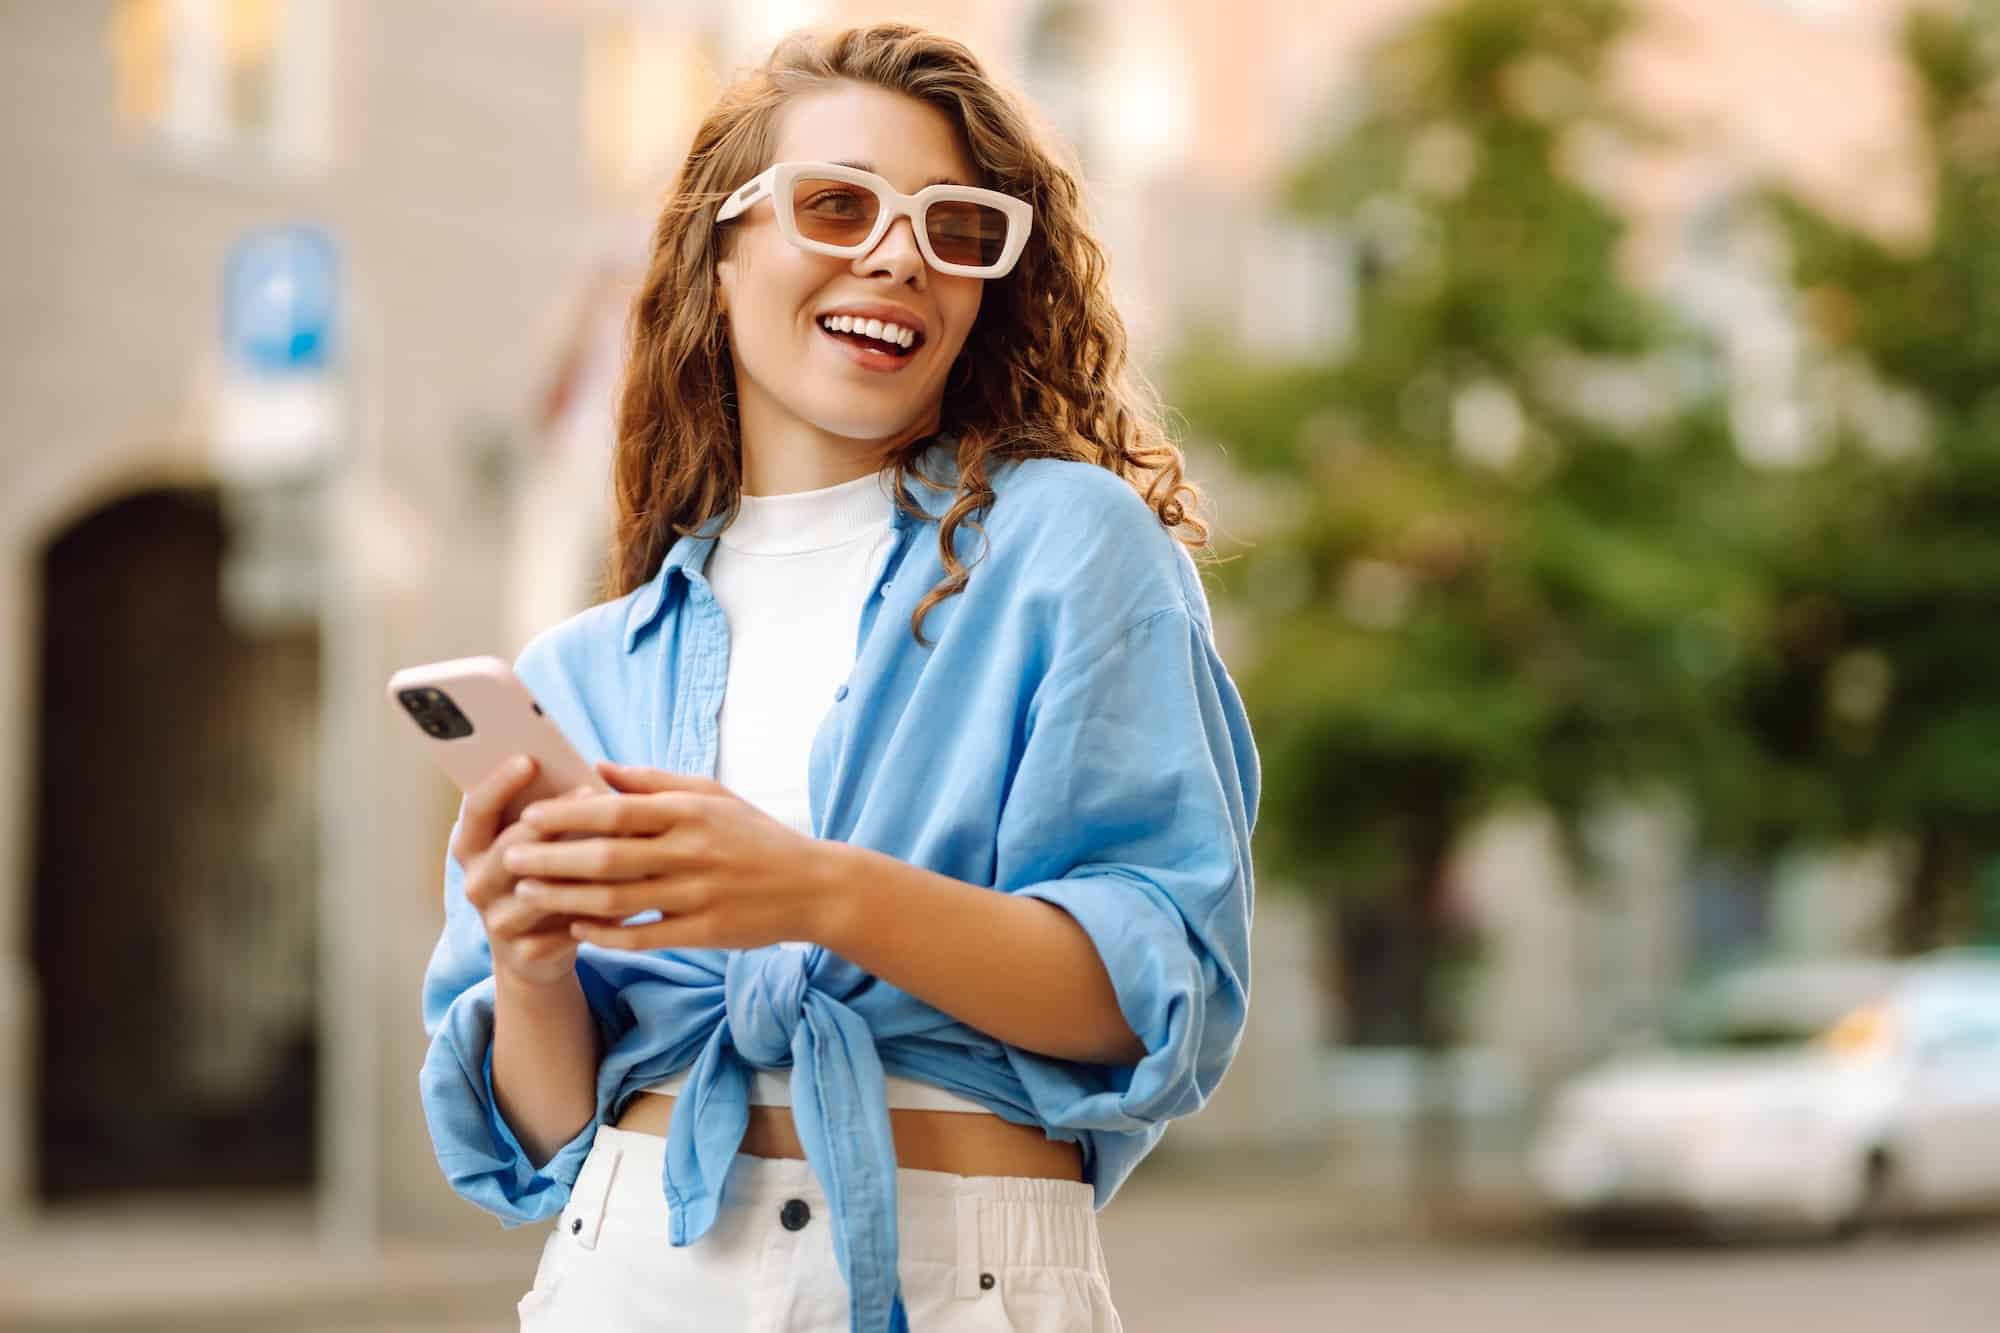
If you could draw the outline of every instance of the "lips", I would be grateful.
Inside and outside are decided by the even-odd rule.
[[[908,351],[898,354],[880,346],[854,340],[852,336],[830,332],[822,325],[817,325],[819,336],[838,353],[862,369],[879,373],[892,373],[904,369],[915,360],[922,347],[921,341]]]

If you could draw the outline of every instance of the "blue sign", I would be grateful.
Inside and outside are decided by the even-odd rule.
[[[223,268],[222,336],[226,353],[237,366],[258,374],[285,374],[323,371],[330,365],[334,344],[338,275],[335,245],[326,230],[308,225],[279,225],[252,231],[232,244]]]

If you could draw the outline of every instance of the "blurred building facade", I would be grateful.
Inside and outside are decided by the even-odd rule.
[[[0,499],[1,784],[9,808],[0,848],[0,1222],[23,1222],[47,1203],[104,1192],[290,1186],[312,1191],[328,1240],[363,1246],[382,1234],[463,1224],[464,1207],[441,1188],[415,1095],[423,1046],[415,988],[441,918],[437,873],[455,801],[384,704],[382,684],[403,663],[495,650],[505,592],[491,576],[512,540],[502,505],[521,388],[545,375],[562,312],[611,210],[579,147],[589,25],[529,6],[177,0],[165,3],[23,4],[0,13],[8,235],[4,453],[12,482]],[[250,615],[224,597],[225,577],[244,578],[244,500],[261,490],[227,454],[219,300],[225,256],[251,228],[297,221],[324,228],[339,251],[339,428],[330,451],[293,479],[304,489],[291,532],[264,533],[269,562],[304,555],[313,577]]]

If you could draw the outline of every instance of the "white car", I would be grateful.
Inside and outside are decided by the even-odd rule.
[[[1566,1221],[1587,1224],[1629,1214],[1676,1214],[1715,1224],[1789,1223],[1836,1234],[1913,1213],[2000,1206],[2000,954],[1951,951],[1900,962],[1869,960],[1768,963],[1729,973],[1687,995],[1652,1048],[1622,1053],[1567,1082],[1554,1097],[1532,1147],[1531,1174],[1546,1204]]]

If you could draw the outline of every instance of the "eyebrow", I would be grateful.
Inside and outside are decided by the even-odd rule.
[[[875,174],[880,174],[872,163],[866,161],[848,160],[835,160],[835,164]],[[963,182],[949,176],[936,176],[925,182],[926,186],[936,184],[963,185]]]

